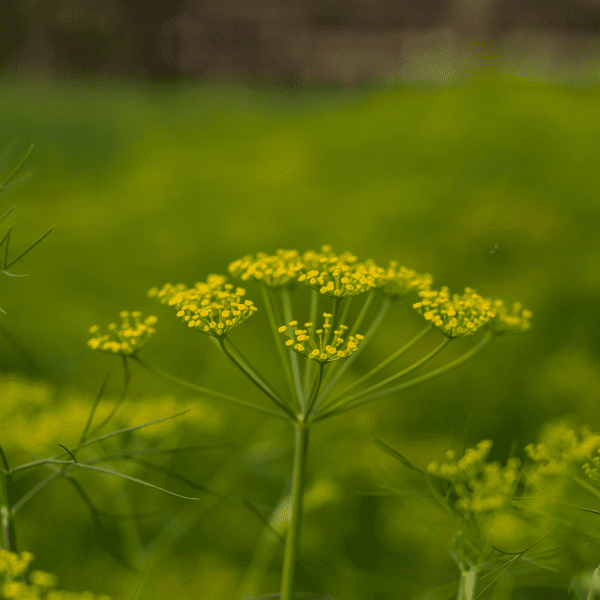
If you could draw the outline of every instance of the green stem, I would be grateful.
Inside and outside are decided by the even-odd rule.
[[[288,414],[291,418],[295,420],[297,416],[293,412],[266,381],[248,362],[244,360],[236,350],[232,343],[228,342],[230,348],[228,349],[224,338],[218,337],[217,340],[222,350],[229,359],[262,391],[278,406]]]
[[[286,414],[253,404],[249,402],[201,387],[172,375],[141,360],[138,356],[132,357],[144,368],[158,376],[200,393],[206,396],[249,409],[265,414],[283,419],[288,421],[288,417]]]
[[[317,404],[323,400],[362,351],[367,343],[373,336],[381,324],[391,304],[390,298],[385,298],[379,312],[364,337],[364,340],[358,345],[358,350],[349,357],[343,361],[343,365],[334,372],[333,376],[325,378],[323,385],[324,389],[319,398]],[[349,335],[355,335],[374,297],[375,292],[371,291]]]
[[[471,568],[467,571],[461,572],[457,600],[474,600],[478,577],[477,569]]]
[[[301,406],[304,406],[305,398],[300,379],[300,374],[298,362],[298,355],[294,352],[290,350],[290,357],[292,366],[292,370],[298,398]],[[293,333],[292,328],[288,325],[293,319],[291,297],[289,289],[285,287],[281,287],[281,293],[284,311],[284,316],[288,330],[289,337],[292,338]]]
[[[401,356],[420,340],[432,329],[432,325],[429,325],[416,336],[380,364],[354,382],[349,386],[334,399],[335,400],[348,394],[348,392],[354,389],[378,373]]]
[[[343,396],[338,401],[333,403],[334,408],[350,403],[354,403],[362,398],[362,397],[371,395],[379,389],[414,370],[427,362],[447,346],[451,340],[450,338],[444,338],[444,340],[435,348],[423,357],[408,367],[384,380],[357,394],[349,397]]]
[[[294,422],[295,430],[294,461],[293,465],[291,499],[291,513],[289,526],[286,538],[286,544],[284,553],[281,583],[281,593],[280,600],[294,600],[294,583],[295,569],[298,551],[302,510],[302,499],[306,466],[306,460],[309,436],[309,428],[307,423],[303,422]]]
[[[117,412],[124,401],[128,392],[130,381],[130,371],[126,356],[122,355],[124,374],[124,382],[122,391],[111,411],[103,421],[96,426],[90,434],[92,436],[96,435],[105,425],[107,425]],[[86,441],[83,438],[80,442]],[[93,419],[93,414],[91,416]]]
[[[4,479],[0,484],[0,516],[2,531],[2,541],[4,549],[17,553],[16,533],[12,516],[12,509],[11,505],[12,495],[12,479],[8,462],[5,453],[0,445],[0,458],[2,462]]]
[[[379,391],[357,401],[353,401],[338,408],[334,407],[312,419],[312,422],[316,422],[333,415],[348,411],[359,406],[383,397],[394,394],[430,380],[465,362],[476,354],[488,344],[493,337],[491,332],[488,332],[480,342],[470,350],[453,361],[450,362],[421,376],[394,387]]]
[[[292,395],[294,395],[295,391],[294,383],[291,371],[289,357],[289,352],[288,352],[281,335],[278,332],[279,325],[277,323],[271,296],[266,285],[262,284],[261,289],[262,294],[275,343],[289,388]]]
[[[311,289],[311,298],[310,315],[309,322],[315,324],[316,329],[316,323],[318,306],[319,292],[315,289]],[[312,366],[314,361],[310,360],[306,362],[304,389],[307,396],[309,393],[310,385],[310,381]]]
[[[315,402],[317,398],[321,382],[324,365],[323,363],[319,363],[319,366],[316,378],[307,404],[305,413],[307,418],[309,417],[313,408]]]

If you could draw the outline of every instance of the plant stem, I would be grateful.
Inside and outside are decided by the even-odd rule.
[[[193,390],[207,396],[259,412],[283,419],[288,421],[288,417],[286,414],[250,403],[243,400],[204,388],[170,374],[156,367],[150,365],[136,356],[132,357],[143,367],[156,375]]]
[[[0,484],[0,515],[2,530],[2,543],[4,548],[9,551],[17,552],[16,534],[12,512],[11,502],[12,498],[12,479],[8,462],[5,453],[0,445],[0,457],[4,472],[3,480]]]
[[[348,404],[353,404],[360,400],[364,396],[373,395],[374,392],[384,386],[414,370],[432,358],[447,346],[451,340],[450,338],[445,338],[439,345],[423,357],[413,364],[392,376],[349,398],[347,396],[343,397],[332,405],[334,408]]]
[[[457,600],[474,600],[478,576],[477,569],[471,568],[467,571],[461,572],[457,597]]]
[[[293,319],[291,297],[290,292],[288,288],[282,287],[281,293],[284,311],[284,316],[290,338],[292,337],[292,328],[288,325]],[[297,394],[301,407],[304,405],[304,394],[302,390],[298,361],[298,356],[295,352],[291,351],[290,356],[292,368]]]
[[[347,411],[369,402],[404,390],[419,384],[430,380],[463,363],[479,352],[483,347],[489,343],[493,336],[492,332],[488,332],[480,342],[470,350],[453,361],[442,366],[419,377],[415,378],[397,386],[376,392],[368,396],[354,402],[346,403],[342,406],[337,408],[333,407],[322,414],[318,414],[311,422],[316,422],[333,415]]]
[[[319,293],[317,289],[311,289],[311,302],[309,322],[315,324],[317,316]],[[306,396],[308,396],[310,389],[310,379],[313,362],[312,360],[307,360],[305,370],[305,375],[304,388]]]
[[[293,419],[297,418],[294,412],[290,409],[273,389],[259,373],[246,361],[242,358],[233,345],[229,341],[230,348],[228,349],[225,342],[225,338],[218,337],[217,340],[222,350],[229,359],[260,389],[276,404],[289,415]]]
[[[264,302],[275,343],[289,388],[292,395],[295,393],[295,388],[290,366],[289,353],[281,337],[278,332],[279,325],[277,323],[271,296],[266,285],[261,284],[261,290]]]
[[[397,359],[419,341],[433,328],[429,325],[418,334],[418,335],[414,337],[402,347],[377,366],[350,385],[333,400],[334,401],[341,397],[345,396],[350,391],[358,387],[364,382],[371,378]]]
[[[294,422],[295,432],[294,459],[293,467],[291,495],[291,512],[289,526],[286,538],[281,584],[281,593],[280,600],[294,600],[294,581],[296,561],[299,544],[302,509],[302,500],[309,435],[309,427],[307,422]]]

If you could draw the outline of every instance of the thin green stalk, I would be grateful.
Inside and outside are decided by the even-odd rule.
[[[144,368],[158,376],[193,390],[209,397],[233,404],[265,414],[283,419],[288,421],[288,416],[281,412],[250,403],[243,400],[204,388],[170,374],[141,360],[138,356],[132,357]]]
[[[291,371],[289,357],[289,353],[280,334],[278,332],[279,325],[277,322],[271,296],[266,285],[261,284],[261,290],[265,306],[275,343],[289,388],[292,395],[294,395],[295,391],[293,377]]]
[[[122,359],[124,372],[123,376],[124,376],[123,388],[121,393],[111,411],[104,420],[95,427],[90,434],[92,436],[96,435],[105,425],[107,425],[117,412],[123,403],[128,392],[131,377],[126,355],[122,355]],[[93,413],[89,416],[93,419]],[[83,438],[80,442],[86,441]],[[87,435],[87,430],[83,432]]]
[[[292,337],[293,329],[288,325],[293,319],[293,315],[291,299],[291,295],[289,289],[282,286],[281,291],[282,300],[284,311],[284,316],[288,330],[289,337]],[[305,397],[302,390],[298,360],[298,355],[294,352],[290,350],[290,356],[295,385],[301,406],[304,406],[305,401]]]
[[[444,338],[444,340],[435,348],[423,357],[408,367],[388,378],[353,396],[348,397],[344,395],[336,402],[332,402],[334,408],[358,401],[364,396],[372,395],[375,391],[397,379],[402,377],[425,363],[435,356],[449,344],[451,340],[450,338]],[[323,408],[327,408],[326,404]]]
[[[294,581],[296,564],[299,545],[301,519],[302,513],[302,500],[305,476],[309,434],[309,425],[305,422],[294,422],[295,432],[294,459],[293,467],[291,495],[291,513],[289,526],[286,538],[286,544],[284,553],[281,583],[281,593],[280,600],[294,600]]]
[[[316,323],[317,317],[319,295],[319,291],[315,289],[311,289],[311,298],[310,313],[309,322]],[[312,367],[314,361],[308,360],[306,363],[305,374],[305,378],[304,385],[305,395],[308,396],[310,388],[310,382]]]
[[[229,359],[262,391],[278,406],[288,414],[292,419],[296,419],[294,412],[286,404],[266,381],[247,361],[243,360],[231,342],[228,342],[230,348],[226,347],[225,338],[216,338],[222,350]]]
[[[332,377],[326,377],[322,385],[324,389],[318,400],[317,405],[324,400],[331,390],[337,383],[341,377],[356,359],[362,351],[367,343],[373,336],[381,324],[391,304],[391,300],[386,297],[378,313],[373,322],[364,336],[364,340],[358,345],[358,350],[349,357],[343,361],[343,365],[333,373]],[[371,291],[349,335],[355,335],[374,297],[375,292]]]
[[[2,542],[5,549],[13,552],[17,552],[16,533],[14,523],[12,516],[12,478],[8,462],[5,453],[0,445],[0,458],[2,462],[4,473],[3,481],[0,484],[0,517],[2,529]]]
[[[324,331],[324,342],[326,346],[329,342],[330,336],[335,328],[335,325],[334,325],[338,310],[341,299],[333,297],[333,302],[331,314],[330,327]]]
[[[307,418],[309,417],[318,396],[318,392],[320,387],[324,365],[323,363],[319,363],[317,375],[307,404],[305,413]]]
[[[352,302],[353,296],[349,296],[344,299],[344,307],[340,315],[338,326],[339,328],[339,325],[345,324],[349,309]],[[335,325],[332,319],[332,325],[336,326]],[[340,301],[342,300],[341,298]]]
[[[337,408],[333,407],[323,413],[317,415],[311,422],[319,421],[332,415],[342,413],[367,403],[386,396],[391,395],[435,378],[449,370],[462,364],[475,355],[489,343],[493,336],[489,331],[480,342],[470,350],[453,361],[450,362],[421,376],[394,387],[379,391],[359,400]]]
[[[418,335],[414,337],[402,347],[381,363],[353,383],[349,386],[335,398],[332,400],[334,401],[341,397],[345,396],[352,390],[358,387],[367,380],[371,378],[400,357],[419,341],[432,329],[432,325],[429,325],[418,334]]]

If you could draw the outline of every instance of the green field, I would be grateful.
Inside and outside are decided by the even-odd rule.
[[[438,512],[428,514],[412,498],[369,495],[392,482],[406,490],[415,477],[373,443],[377,437],[424,467],[450,447],[473,446],[482,439],[495,440],[489,459],[504,462],[511,451],[523,459],[525,445],[536,440],[543,423],[561,418],[600,431],[600,191],[598,163],[600,90],[492,77],[450,85],[401,85],[350,92],[315,90],[291,93],[239,87],[200,86],[175,90],[78,85],[4,85],[0,95],[0,146],[13,166],[33,142],[36,148],[26,168],[34,177],[12,195],[0,198],[0,214],[17,205],[0,226],[13,225],[10,253],[17,254],[54,224],[53,233],[14,267],[28,278],[0,280],[0,392],[0,441],[13,465],[58,453],[58,444],[75,445],[108,370],[112,373],[100,411],[106,414],[122,388],[121,360],[87,348],[91,324],[105,328],[123,309],[157,315],[156,335],[142,352],[145,360],[190,381],[267,406],[267,402],[205,337],[187,330],[169,309],[146,296],[152,286],[202,281],[244,255],[283,249],[318,250],[324,243],[385,266],[391,259],[433,277],[433,287],[474,288],[484,296],[521,302],[534,313],[530,332],[498,339],[469,362],[445,376],[315,426],[307,473],[308,497],[301,544],[298,589],[320,592],[338,600],[440,599],[455,597],[459,572],[441,542],[452,534]],[[114,452],[126,445],[159,446],[215,445],[200,451],[147,458],[233,500],[206,494],[143,465],[120,461],[110,467],[201,501],[191,502],[98,473],[73,472],[98,509],[113,513],[156,512],[137,521],[94,518],[70,482],[58,479],[24,505],[16,519],[20,547],[36,554],[36,567],[57,574],[64,589],[88,590],[130,600],[140,579],[145,583],[135,600],[226,600],[278,591],[282,550],[240,498],[250,500],[267,520],[287,491],[294,440],[289,424],[211,400],[164,381],[134,365],[126,401],[108,431],[191,409],[186,415],[110,444],[102,450]],[[515,571],[514,591],[483,592],[482,599],[565,598],[573,572],[598,567],[600,552],[597,541],[570,563],[530,578]],[[257,284],[245,285],[259,312],[230,336],[276,386],[285,386]],[[423,328],[410,298],[397,304],[367,351],[354,363],[349,379],[376,365]],[[50,472],[38,469],[13,481],[17,499]],[[460,339],[448,357],[473,345]],[[159,554],[147,555],[156,539]],[[597,514],[588,523],[600,531]],[[587,508],[600,509],[592,497]]]

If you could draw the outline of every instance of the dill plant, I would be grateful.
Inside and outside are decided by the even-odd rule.
[[[148,339],[143,324],[110,325],[108,334],[100,335],[96,326],[90,331],[95,335],[88,341],[89,347],[121,356],[124,362],[131,359],[156,374],[206,396],[290,422],[294,436],[294,451],[289,499],[289,510],[279,596],[272,596],[287,600],[303,597],[295,588],[294,579],[299,545],[310,431],[319,422],[433,379],[462,364],[479,352],[496,336],[527,331],[532,313],[515,302],[509,309],[502,300],[485,298],[469,287],[461,294],[451,294],[448,288],[431,289],[432,277],[401,266],[395,260],[383,268],[371,260],[361,261],[349,252],[337,254],[327,245],[319,251],[278,250],[274,255],[263,253],[245,256],[229,264],[229,274],[242,282],[254,284],[267,315],[287,387],[286,393],[279,393],[232,341],[230,335],[235,328],[250,320],[258,309],[254,301],[246,298],[246,289],[230,283],[226,275],[213,275],[189,288],[181,283],[152,288],[147,295],[172,308],[187,329],[210,337],[217,348],[273,403],[270,408],[193,384],[149,364],[139,356],[140,341]],[[343,377],[389,315],[391,304],[404,302],[424,320],[424,327],[420,333],[402,345],[380,364],[358,378]],[[464,354],[417,377],[407,378],[410,373],[430,361],[456,339],[476,335],[481,338]],[[384,378],[376,377],[429,335],[438,338],[440,343],[413,363]],[[407,299],[416,294],[416,301]]]
[[[101,423],[94,425],[94,416],[104,390],[103,386],[90,412],[78,442],[69,448],[59,443],[65,451],[48,458],[39,458],[31,462],[11,467],[5,450],[0,444],[0,600],[111,600],[108,596],[96,596],[89,592],[78,592],[56,590],[57,578],[53,574],[38,570],[27,572],[34,557],[33,553],[18,550],[15,520],[18,510],[58,477],[63,477],[74,486],[95,517],[100,513],[72,474],[73,470],[84,469],[124,479],[190,500],[197,499],[176,494],[146,481],[108,469],[98,465],[122,456],[107,456],[78,460],[75,453],[100,442],[180,416],[187,411],[151,422],[129,427],[93,438],[115,415],[115,408]],[[3,420],[0,431],[10,444],[20,440],[11,439],[21,431],[20,426],[4,428],[6,413],[10,414],[15,396],[25,389],[25,396],[31,401],[44,401],[46,389],[36,395],[23,381],[18,379],[9,385],[0,378],[0,415]],[[0,243],[0,250],[4,246],[1,275],[13,278],[27,277],[9,270],[50,233],[52,228],[12,259],[9,252],[13,226],[9,226]],[[18,499],[14,497],[13,481],[20,473],[39,467],[47,467],[52,473]],[[33,149],[32,145],[25,156],[0,183],[0,195],[14,190],[28,179],[29,174],[17,177],[26,163]],[[135,313],[131,316],[135,323],[134,330],[142,332],[132,338],[141,347],[152,333],[150,325],[153,321],[148,319],[142,324]],[[128,374],[126,374],[125,385],[117,406],[125,398],[128,384]],[[0,216],[0,222],[17,207],[13,206]],[[31,432],[21,437],[31,438]],[[126,352],[125,347],[119,347],[122,353]],[[1,307],[0,312],[6,314]]]
[[[523,461],[512,454],[505,463],[487,461],[493,442],[484,439],[472,447],[458,452],[453,449],[446,451],[443,461],[434,460],[425,467],[419,466],[380,440],[375,441],[378,446],[406,467],[419,474],[427,489],[409,492],[392,484],[388,491],[403,498],[418,498],[420,511],[424,499],[437,506],[440,515],[450,526],[449,530],[437,520],[435,529],[450,531],[449,535],[435,535],[455,563],[460,573],[459,583],[443,586],[426,597],[451,598],[453,586],[458,600],[473,600],[480,597],[490,588],[503,582],[506,595],[493,597],[509,597],[517,579],[535,585],[549,585],[573,592],[579,600],[594,600],[600,596],[600,560],[597,549],[600,538],[598,503],[600,499],[600,435],[585,427],[575,428],[571,423],[559,421],[545,425],[537,442],[525,445]]]

